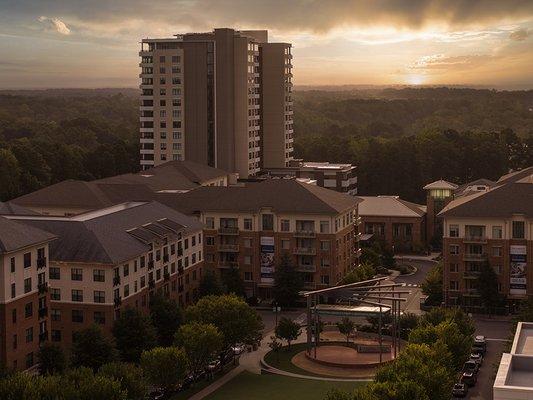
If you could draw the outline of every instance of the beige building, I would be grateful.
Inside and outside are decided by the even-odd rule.
[[[292,158],[292,70],[290,44],[269,44],[267,31],[238,31],[225,28],[206,33],[191,33],[179,35],[171,39],[142,39],[140,54],[141,62],[141,129],[141,165],[143,169],[172,160],[190,160],[238,173],[242,179],[257,174],[262,166],[264,152],[268,165],[283,166]]]
[[[443,221],[443,229],[444,295],[446,304],[457,304],[474,311],[478,310],[483,306],[478,290],[478,278],[483,264],[491,265],[498,277],[498,290],[507,301],[509,307],[513,308],[515,304],[533,294],[533,166],[501,178],[492,187],[464,192],[447,204],[439,214]]]

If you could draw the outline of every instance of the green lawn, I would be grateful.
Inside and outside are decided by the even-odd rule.
[[[223,386],[217,391],[206,398],[208,400],[285,400],[289,399],[294,400],[323,400],[326,394],[330,389],[335,388],[347,391],[351,391],[366,383],[352,382],[338,382],[303,379],[268,374],[258,375],[246,371],[241,373]]]
[[[320,375],[312,373],[303,369],[298,367],[291,362],[292,358],[298,353],[305,350],[307,345],[306,343],[301,343],[292,345],[290,349],[285,346],[277,352],[271,351],[265,355],[264,359],[267,364],[275,368],[285,371],[289,372],[303,375],[320,376]]]

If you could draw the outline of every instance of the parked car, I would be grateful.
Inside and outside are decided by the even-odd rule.
[[[471,353],[469,361],[473,361],[477,362],[479,366],[481,366],[483,362],[483,357],[481,353]]]
[[[466,362],[465,363],[463,367],[463,372],[471,372],[476,375],[479,369],[479,365],[476,361],[470,360]]]
[[[477,381],[477,374],[473,372],[469,371],[471,372],[463,372],[461,379],[461,383],[463,383],[471,387],[475,386],[475,385]]]
[[[468,386],[464,383],[456,383],[453,388],[452,391],[452,396],[455,398],[465,398],[468,392]]]
[[[221,363],[219,359],[215,359],[211,361],[210,362],[207,367],[207,369],[209,372],[213,372],[217,370],[220,367]]]
[[[245,351],[245,345],[243,344],[238,344],[236,345],[231,347],[231,349],[235,355],[239,355]]]
[[[485,352],[487,344],[485,336],[481,335],[479,335],[474,338],[474,347],[482,348]]]

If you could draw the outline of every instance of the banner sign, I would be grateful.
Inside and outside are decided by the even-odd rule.
[[[261,260],[261,283],[274,283],[274,268],[275,270],[274,261],[274,237],[260,237],[261,254],[260,252]]]
[[[525,245],[510,245],[510,294],[516,294],[525,295],[527,290],[527,249]]]

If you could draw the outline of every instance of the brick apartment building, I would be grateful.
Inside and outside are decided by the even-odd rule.
[[[294,180],[272,179],[228,188],[203,187],[178,196],[160,195],[157,200],[185,213],[198,216],[205,225],[204,236],[205,265],[222,273],[231,268],[238,268],[245,282],[247,295],[270,299],[274,271],[283,253],[288,254],[298,271],[303,272],[307,289],[323,287],[337,283],[345,273],[358,265],[359,248],[358,243],[358,198]]]
[[[287,43],[269,43],[267,30],[242,31],[224,28],[204,33],[188,33],[165,39],[142,39],[140,55],[141,59],[141,88],[140,119],[141,167],[145,169],[172,160],[190,160],[237,173],[244,178],[257,174],[262,166],[273,167],[286,166],[292,158],[293,145],[292,96],[292,62],[291,45]]]
[[[506,298],[510,307],[517,301],[525,299],[533,293],[533,166],[523,170],[504,176],[493,185],[482,190],[471,190],[449,202],[439,215],[443,219],[444,233],[443,244],[444,280],[445,303],[450,305],[457,304],[464,306],[474,311],[479,310],[482,305],[478,291],[477,280],[483,263],[488,263],[495,271],[498,277],[499,292]]]
[[[359,215],[361,219],[362,232],[366,240],[378,241],[386,245],[387,248],[395,252],[417,252],[423,250],[426,245],[425,218],[426,214],[426,207],[418,204],[405,201],[396,196],[358,196],[362,201],[359,205]]]
[[[95,323],[101,325],[105,332],[110,333],[116,315],[127,305],[148,313],[149,295],[155,291],[163,292],[183,305],[191,304],[196,295],[196,290],[202,275],[203,261],[203,245],[202,224],[195,218],[186,216],[156,202],[145,203],[125,203],[71,217],[35,216],[8,216],[9,225],[21,226],[23,232],[47,232],[42,240],[57,237],[50,245],[49,258],[47,248],[37,251],[43,242],[32,245],[36,254],[33,259],[37,261],[37,268],[42,268],[43,279],[32,276],[33,282],[49,281],[49,296],[46,301],[49,312],[49,339],[67,348],[71,346],[74,333]],[[24,317],[24,304],[33,300],[37,308],[37,285],[33,285],[31,295],[26,295],[15,303],[20,312],[20,326],[17,330],[22,354],[36,349],[24,345],[24,330],[29,322]],[[37,334],[40,325],[35,308],[32,324]],[[9,257],[4,256],[4,274],[9,274]],[[22,269],[22,253],[29,250],[20,250],[16,268]],[[34,263],[24,273],[24,279],[28,273],[38,274]],[[17,281],[21,293],[26,284],[20,274]],[[4,316],[11,321],[11,310]]]
[[[39,345],[48,338],[48,333],[50,328],[49,317],[49,294],[47,288],[48,280],[49,246],[56,236],[42,230],[0,217],[0,295],[0,364],[13,369],[25,369],[32,368],[36,362]],[[0,210],[5,213],[12,212],[11,208],[0,203]]]

